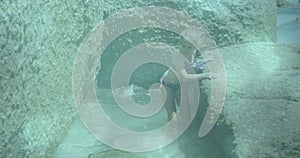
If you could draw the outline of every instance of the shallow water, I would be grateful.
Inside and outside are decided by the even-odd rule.
[[[200,113],[199,111],[198,114],[189,128],[181,137],[174,142],[160,149],[149,152],[135,153],[137,155],[149,158],[192,158],[196,157],[223,158],[235,157],[230,153],[234,146],[232,143],[233,139],[232,130],[224,125],[217,126],[206,138],[199,138],[197,135],[200,125]],[[90,154],[97,152],[101,152],[112,149],[99,141],[86,129],[80,118],[77,118],[73,124],[57,150],[56,155],[57,158],[77,158],[86,157]],[[117,105],[111,93],[111,89],[103,89],[98,91],[98,96],[100,103],[108,117],[117,125],[123,128],[133,131],[150,131],[158,128],[167,123],[166,112],[164,108],[157,114],[153,117],[144,119],[139,119],[128,115],[121,111]],[[147,94],[147,90],[135,96],[135,99],[145,103],[149,100],[144,97],[138,97]]]
[[[291,44],[299,44],[300,42],[300,8],[290,8],[288,9],[279,9],[277,13],[277,39],[278,43]]]

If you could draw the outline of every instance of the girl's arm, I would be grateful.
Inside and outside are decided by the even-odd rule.
[[[185,69],[182,69],[181,72],[184,78],[189,79],[215,79],[216,77],[216,75],[211,73],[207,73],[195,74],[188,74]]]
[[[212,73],[208,73],[194,74],[188,74],[186,70],[187,69],[181,69],[181,71],[180,71],[182,75],[185,79],[214,79],[216,78],[216,75]],[[182,68],[186,66],[184,66],[184,62],[182,62],[182,60],[181,56],[177,56],[177,54],[175,54],[172,56],[172,60],[175,65],[178,65],[175,67]],[[214,56],[210,55],[209,56],[206,60],[205,62],[211,62],[213,61],[213,57]],[[194,58],[195,52],[193,52],[192,59]]]

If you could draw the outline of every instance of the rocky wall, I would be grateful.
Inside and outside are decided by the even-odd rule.
[[[118,1],[108,1],[108,0],[103,2],[105,6],[103,12],[105,18],[119,11],[131,8],[145,6],[153,6],[168,7],[182,12],[198,20],[210,34],[215,42],[220,47],[244,43],[261,42],[276,42],[276,0],[248,0],[244,1],[228,0],[216,0],[212,1],[204,0],[191,0],[187,1],[173,0],[169,0],[165,1],[157,0],[150,1],[144,0]],[[153,36],[147,37],[144,32],[139,34],[138,33],[130,35],[130,34],[125,35],[116,40],[105,52],[102,59],[102,69],[99,74],[99,86],[104,87],[110,86],[110,77],[113,66],[119,57],[127,50],[135,45],[156,37],[157,37],[157,34],[165,39],[171,36],[159,30],[157,33],[149,33]],[[162,67],[152,65],[141,67],[133,76],[132,82],[140,86],[148,87],[153,83],[158,82],[165,69]],[[161,37],[151,42],[165,42],[166,40],[161,40]]]
[[[2,1],[0,7],[0,46],[1,50],[0,57],[0,114],[1,118],[0,133],[0,157],[50,157],[71,123],[76,112],[72,96],[72,79],[71,79],[73,63],[77,48],[84,37],[103,17],[101,7],[99,1],[90,1],[86,3],[80,1],[76,2],[53,0],[55,1]]]
[[[235,137],[234,143],[236,144],[235,153],[240,157],[254,158],[257,157],[264,158],[271,157],[278,158],[285,154],[288,157],[299,157],[300,155],[298,134],[299,136],[300,124],[299,120],[300,112],[300,62],[300,53],[299,55],[300,45],[296,46],[278,45],[269,43],[258,43],[254,44],[248,44],[221,49],[226,68],[227,84],[227,92],[225,104],[223,111],[226,121],[232,127]]]

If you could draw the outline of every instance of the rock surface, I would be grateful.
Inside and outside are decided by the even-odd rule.
[[[296,139],[286,151],[277,150],[281,147],[277,142],[291,142],[291,139],[282,141],[283,138],[290,138],[300,131],[300,124],[299,120],[300,112],[300,53],[299,55],[300,46],[291,46],[261,43],[255,44],[248,44],[221,49],[226,68],[227,82],[227,95],[223,113],[227,122],[232,125],[233,130],[235,137],[236,146],[235,151],[238,157],[247,157],[251,158],[258,157],[281,157],[284,151],[288,155],[295,153],[299,153],[298,148],[292,148],[298,143]]]
[[[294,5],[293,4],[285,0],[276,0],[276,3],[277,7],[282,8],[290,7]]]
[[[198,20],[210,34],[215,42],[220,47],[237,44],[252,42],[276,42],[276,3],[272,0],[255,0],[239,1],[231,0],[227,1],[219,0],[210,1],[204,0],[194,0],[186,2],[177,0],[166,0],[168,1],[155,0],[150,2],[146,0],[133,0],[131,1],[121,1],[117,3],[110,1],[105,1],[104,8],[104,17],[107,17],[119,11],[135,7],[146,6],[157,6],[168,7],[182,12]],[[103,87],[110,85],[110,74],[116,61],[124,52],[142,41],[147,41],[146,37],[140,37],[146,35],[136,34],[127,34],[117,40],[110,46],[102,57],[102,68],[99,74],[98,78],[102,78],[99,81],[99,85]],[[165,69],[158,66],[143,66],[133,74],[132,81],[139,86],[149,87],[153,82],[158,82]],[[147,38],[154,38],[159,35],[161,39],[166,32],[160,31]],[[157,39],[155,42],[161,42],[170,41],[170,40]]]
[[[61,139],[76,115],[76,111],[72,96],[72,82],[71,78],[73,63],[77,48],[85,35],[90,29],[102,19],[99,1],[90,1],[89,3],[77,2],[70,3],[66,1],[55,0],[53,1],[2,1],[0,7],[0,47],[1,51],[0,56],[0,114],[1,118],[0,139],[0,157],[51,157]]]

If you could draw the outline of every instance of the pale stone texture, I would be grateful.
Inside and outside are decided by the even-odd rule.
[[[226,68],[227,84],[227,94],[223,113],[227,123],[232,125],[235,138],[236,147],[234,151],[240,157],[255,158],[271,157],[278,158],[285,154],[300,157],[299,140],[296,136],[294,140],[291,138],[300,134],[300,123],[299,119],[300,115],[300,62],[300,53],[299,55],[300,46],[290,46],[262,43],[255,44],[247,44],[238,46],[228,47],[221,50]],[[284,149],[283,144],[289,144]]]
[[[0,46],[1,50],[0,59],[0,114],[1,118],[0,133],[0,157],[51,157],[56,146],[60,141],[76,113],[71,91],[72,85],[72,79],[71,79],[73,63],[77,48],[84,37],[90,30],[94,26],[101,21],[102,17],[99,1],[89,1],[89,3],[64,1],[23,1],[2,1],[0,7]]]
[[[118,11],[121,11],[125,9],[142,6],[163,6],[172,8],[183,12],[200,21],[213,37],[218,46],[222,46],[240,43],[251,42],[275,42],[276,38],[276,4],[274,0],[251,0],[242,1],[228,0],[216,0],[212,1],[204,0],[191,0],[187,1],[171,0],[164,1],[156,0],[150,2],[145,0],[133,0],[129,1],[105,1],[104,15],[108,16]]]

